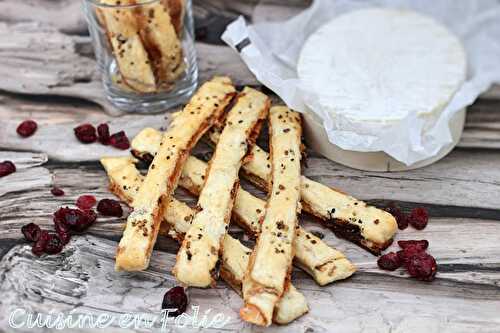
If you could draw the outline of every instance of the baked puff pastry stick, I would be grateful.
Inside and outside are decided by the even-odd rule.
[[[161,2],[153,2],[153,3],[145,5],[139,7],[138,12],[136,16],[140,35],[147,50],[150,56],[151,63],[155,74],[157,87],[161,90],[168,90],[183,71],[185,67],[181,44],[172,21],[168,8]]]
[[[130,204],[137,193],[144,178],[135,167],[136,159],[129,157],[105,157],[100,160],[108,175],[110,190],[122,200]],[[225,235],[223,241],[222,261],[220,275],[237,293],[241,295],[242,280],[247,267],[251,250],[229,235]],[[164,203],[165,208],[159,235],[168,236],[182,243],[185,234],[190,228],[192,219],[196,211],[185,204],[172,197],[169,201]],[[274,322],[280,324],[287,324],[308,312],[308,306],[305,297],[291,284],[290,287],[285,293],[276,307],[275,312]]]
[[[293,244],[295,256],[294,259],[294,264],[307,272],[320,285],[325,285],[335,281],[347,278],[355,272],[356,268],[342,253],[329,246],[319,238],[299,226],[296,230],[296,238]],[[254,196],[242,188],[238,188],[232,212],[232,218],[251,236],[255,237],[261,232],[261,225],[259,222],[264,218],[266,202]],[[199,194],[204,184],[204,177],[206,173],[207,167],[206,163],[190,155],[185,164],[179,180],[179,185],[195,195]]]
[[[101,0],[102,4],[115,6],[119,4],[124,6],[123,8],[105,8],[99,9],[98,16],[105,28],[107,36],[113,50],[122,79],[127,86],[136,91],[144,93],[148,93],[156,91],[157,87],[154,72],[150,62],[149,56],[139,32],[140,28],[135,16],[134,9],[125,6],[136,4],[134,0]]]
[[[352,275],[356,269],[352,263],[341,252],[336,250],[311,233],[300,227],[296,230],[296,239],[293,244],[295,251],[294,264],[309,273],[319,285],[325,285],[338,280],[344,279]],[[251,236],[256,237],[261,229],[260,221],[265,213],[265,201],[254,196],[242,188],[238,188],[232,212],[232,219],[240,225]],[[185,164],[178,184],[194,195],[199,195],[204,185],[208,164],[190,155]],[[161,132],[151,128],[145,128],[131,141],[132,151],[143,159],[151,152],[155,153]]]
[[[227,115],[226,124],[223,130],[208,169],[205,183],[198,200],[198,207],[199,211],[195,216],[191,227],[187,234],[177,255],[177,260],[172,273],[183,284],[195,287],[207,287],[215,283],[214,271],[218,262],[222,239],[226,232],[239,183],[238,172],[249,147],[253,144],[260,129],[262,120],[266,118],[270,105],[270,99],[264,94],[247,86],[238,96],[235,104]]]
[[[192,148],[209,127],[219,120],[225,108],[230,102],[235,92],[234,88],[229,78],[225,77],[217,77],[204,83],[179,114],[173,120],[168,129],[164,134],[158,152],[149,167],[149,171],[133,201],[133,212],[129,215],[125,229],[117,250],[115,269],[119,270],[134,271],[143,270],[148,267],[151,253],[157,236],[163,210],[162,201],[168,200],[176,187],[183,165]]]
[[[329,228],[339,237],[353,242],[365,248],[374,254],[378,254],[390,245],[397,230],[397,224],[395,218],[387,212],[370,205],[347,194],[314,181],[302,175],[300,188],[301,196],[301,202],[303,210],[319,218],[323,225]],[[267,191],[271,173],[268,153],[258,146],[254,146],[251,152],[252,158],[242,168],[242,173],[244,177],[260,188]],[[212,128],[208,135],[210,140],[214,142],[218,140],[219,133],[217,128]]]
[[[274,308],[288,286],[292,262],[294,256],[293,243],[296,237],[295,231],[297,227],[297,212],[300,208],[300,170],[301,148],[301,126],[300,115],[283,106],[277,106],[270,109],[269,123],[272,176],[272,186],[266,206],[266,213],[261,225],[261,232],[251,255],[248,270],[243,281],[243,292],[245,304],[240,310],[240,316],[244,321],[263,326],[269,326],[272,321]]]
[[[360,245],[373,253],[378,254],[390,245],[397,230],[397,225],[393,216],[386,212],[333,188],[320,184],[302,175],[301,180],[301,202],[303,210],[319,218],[325,226],[334,231],[336,235]],[[269,176],[271,172],[268,153],[258,146],[254,146],[249,154],[251,158],[242,166],[241,171],[244,177],[267,192]],[[137,135],[132,142],[132,148],[135,155],[144,160],[150,160],[157,152],[161,132],[151,128],[146,128]],[[217,142],[220,132],[213,127],[209,132],[210,141]]]

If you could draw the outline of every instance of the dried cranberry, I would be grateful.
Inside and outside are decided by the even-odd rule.
[[[98,125],[97,130],[98,136],[98,140],[101,144],[106,145],[110,144],[109,143],[110,137],[109,127],[107,124],[103,123],[103,124]]]
[[[31,120],[26,120],[21,123],[18,126],[16,132],[22,137],[28,137],[34,134],[34,133],[37,129],[37,124],[35,121]]]
[[[421,207],[417,207],[412,210],[409,216],[409,222],[415,229],[420,230],[424,229],[426,226],[428,222],[428,213],[426,209]]]
[[[51,193],[55,196],[63,196],[65,193],[62,189],[57,187],[53,187],[51,190]]]
[[[3,177],[15,172],[16,170],[16,168],[14,164],[10,161],[5,161],[1,163],[0,164],[0,177]]]
[[[55,230],[59,236],[59,237],[63,244],[67,244],[70,240],[71,236],[69,227],[64,221],[61,217],[61,215],[64,216],[64,214],[59,214],[56,218],[56,213],[53,218]]]
[[[77,199],[76,204],[77,207],[83,210],[87,210],[93,207],[96,203],[97,202],[95,197],[91,195],[82,195]]]
[[[124,131],[120,131],[120,132],[113,134],[110,138],[109,142],[113,147],[124,150],[128,149],[130,147],[130,143]]]
[[[31,242],[36,242],[40,236],[41,232],[41,228],[36,224],[34,223],[30,223],[26,225],[24,225],[21,229],[21,230],[26,240],[30,241]]]
[[[420,280],[425,281],[430,281],[434,280],[437,270],[437,264],[434,258],[430,255],[424,252],[418,254],[411,257],[407,262],[406,267],[410,276],[415,277]]]
[[[44,251],[48,254],[56,254],[62,251],[63,247],[63,243],[57,234],[49,234],[49,238],[45,244]]]
[[[47,230],[42,230],[39,237],[32,247],[32,251],[35,255],[39,256],[44,253],[46,244],[49,240],[50,236]]]
[[[393,252],[389,252],[389,253],[382,255],[377,261],[378,266],[382,269],[386,270],[393,271],[402,266],[402,263],[397,253]]]
[[[405,213],[401,211],[401,210],[394,202],[390,202],[392,203],[389,203],[385,210],[394,216],[398,225],[398,229],[403,230],[407,228],[408,226],[408,219]]]
[[[54,221],[56,225],[59,223],[66,226],[71,230],[79,232],[83,231],[87,228],[94,223],[97,217],[93,210],[84,211],[77,209],[72,209],[65,207],[60,209],[54,213]]]
[[[420,247],[422,246],[416,245],[409,245],[402,250],[397,252],[398,255],[401,261],[405,264],[406,264],[411,257],[419,254],[424,252],[426,251]]]
[[[398,245],[403,249],[404,249],[409,246],[414,246],[419,247],[422,251],[427,249],[429,244],[430,243],[426,240],[400,240],[399,242],[398,240]]]
[[[90,124],[83,124],[73,129],[76,137],[77,137],[80,142],[85,143],[92,143],[96,141],[97,137],[96,130],[94,126]]]
[[[110,216],[121,217],[123,213],[122,207],[118,201],[111,199],[104,199],[100,200],[97,207],[97,211],[103,215],[106,216]]]
[[[167,291],[164,296],[162,304],[162,309],[169,309],[171,310],[176,309],[176,311],[168,313],[176,317],[185,312],[187,308],[188,298],[185,292],[183,287],[179,286],[176,286]]]

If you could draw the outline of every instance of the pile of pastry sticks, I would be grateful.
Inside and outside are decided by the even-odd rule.
[[[163,0],[156,2],[148,2],[137,0],[100,0],[101,7],[97,9],[96,16],[101,26],[105,30],[109,45],[111,48],[119,70],[119,77],[115,78],[116,84],[126,89],[141,93],[151,93],[157,91],[166,91],[171,89],[184,70],[185,66],[181,44],[183,29],[183,18],[185,11],[185,0]]]
[[[244,305],[240,312],[242,319],[260,325],[285,324],[308,312],[307,300],[290,282],[291,263],[307,272],[321,286],[351,276],[356,269],[342,253],[329,246],[319,238],[300,227],[297,216],[302,208],[330,227],[340,235],[374,252],[378,252],[390,244],[397,228],[394,218],[388,213],[338,191],[301,176],[300,163],[302,156],[301,119],[299,114],[283,106],[270,106],[270,100],[265,94],[248,87],[237,93],[228,77],[217,77],[204,83],[183,110],[175,115],[168,129],[163,133],[150,128],[145,129],[132,140],[133,157],[108,157],[100,159],[109,176],[111,191],[132,207],[116,256],[116,269],[129,271],[146,270],[158,234],[170,237],[181,243],[173,273],[184,286],[210,287],[219,276],[244,297]],[[215,145],[214,154],[208,163],[191,156],[189,152],[203,135]],[[231,219],[257,240],[254,249],[249,249],[226,232]],[[257,198],[239,186],[239,174],[269,193],[267,201]],[[254,144],[262,123],[268,118],[269,124],[270,154]],[[200,198],[193,209],[171,195],[178,185]],[[135,166],[137,158],[151,162],[147,176],[141,175]]]

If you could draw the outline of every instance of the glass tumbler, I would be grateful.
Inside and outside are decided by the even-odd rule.
[[[187,101],[197,87],[198,72],[194,42],[194,35],[191,0],[83,0],[85,13],[106,95],[110,102],[118,108],[129,112],[152,113],[162,111]]]

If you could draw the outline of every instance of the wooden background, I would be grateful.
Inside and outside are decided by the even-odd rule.
[[[123,153],[98,144],[84,145],[77,142],[72,132],[73,127],[84,122],[98,123],[108,121],[112,131],[125,129],[130,138],[146,125],[159,128],[166,123],[167,115],[142,116],[118,114],[104,99],[79,0],[2,0],[0,5],[0,161],[11,160],[18,166],[18,172],[0,180],[0,332],[14,331],[7,322],[10,311],[19,307],[35,312],[47,313],[51,311],[132,312],[159,312],[163,292],[176,283],[170,274],[177,247],[170,239],[159,239],[149,271],[132,274],[118,274],[113,271],[113,256],[123,223],[122,219],[102,218],[83,236],[74,238],[61,255],[36,258],[22,239],[20,227],[33,221],[47,227],[52,225],[51,215],[60,206],[73,203],[79,195],[89,193],[101,198],[110,197],[104,172],[97,161],[100,156]],[[374,256],[347,242],[339,239],[306,216],[301,219],[306,229],[324,232],[327,243],[343,251],[358,267],[358,271],[351,279],[322,288],[315,285],[307,275],[297,269],[293,274],[294,283],[308,298],[311,312],[287,327],[272,326],[269,331],[306,332],[500,332],[500,88],[494,87],[469,108],[465,130],[458,148],[441,161],[423,169],[408,172],[382,173],[356,171],[331,162],[309,150],[307,176],[379,205],[395,200],[408,210],[416,206],[426,206],[432,215],[428,228],[420,232],[409,229],[398,233],[397,239],[429,239],[431,253],[438,259],[439,277],[432,283],[417,282],[398,270],[392,273],[378,270]],[[194,3],[199,66],[202,81],[216,74],[228,74],[239,85],[260,85],[234,52],[220,43],[219,37],[226,24],[241,15],[254,22],[287,18],[304,8],[309,2],[301,0],[242,1],[200,0]],[[192,305],[229,315],[233,319],[224,331],[258,332],[263,330],[243,323],[237,318],[241,299],[221,281],[215,289],[190,291]],[[14,132],[18,123],[28,117],[39,122],[39,129],[33,137],[21,140]],[[54,183],[66,191],[64,197],[53,197],[49,192]],[[206,156],[209,147],[201,145],[195,149],[198,156]],[[232,227],[230,232],[243,240],[247,240],[238,228]],[[177,191],[179,199],[194,202],[184,192]]]

